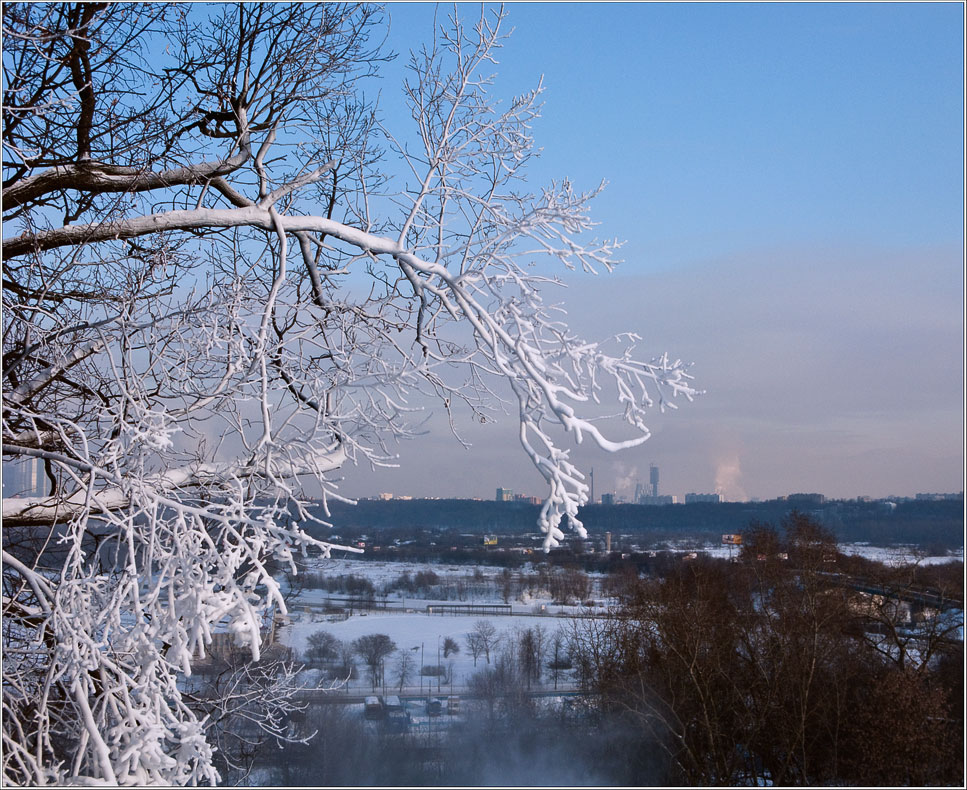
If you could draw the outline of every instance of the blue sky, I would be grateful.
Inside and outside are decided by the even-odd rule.
[[[542,182],[566,173],[575,183],[591,185],[605,177],[611,185],[596,207],[603,222],[628,237],[627,257],[639,267],[660,268],[690,263],[730,250],[746,248],[751,237],[763,245],[822,240],[907,245],[962,240],[963,8],[960,4],[572,4],[522,3],[508,5],[508,23],[516,29],[500,56],[498,87],[510,93],[524,91],[545,74],[545,110],[534,130],[545,155],[533,175]],[[432,23],[433,5],[390,4],[391,46],[401,52]]]
[[[531,170],[532,187],[566,176],[583,190],[609,181],[593,208],[601,235],[625,239],[624,264],[611,276],[571,280],[581,288],[563,293],[573,325],[592,339],[627,329],[641,334],[643,356],[667,352],[691,361],[704,398],[652,423],[653,439],[631,454],[612,456],[583,447],[574,457],[595,469],[596,490],[631,494],[651,463],[659,464],[665,493],[718,490],[734,500],[812,490],[839,497],[963,490],[964,235],[964,6],[958,3],[842,4],[519,3],[507,6],[507,25],[516,29],[499,56],[496,94],[508,99],[545,79],[545,109],[533,132],[544,154]],[[466,426],[474,450],[464,451],[442,430],[400,448],[402,468],[391,473],[349,475],[344,492],[361,497],[377,490],[420,496],[491,496],[497,484],[540,495],[542,482],[522,458],[510,419],[497,426]],[[388,46],[404,56],[383,70],[381,106],[389,123],[400,113],[397,84],[406,52],[428,37],[436,7],[429,4],[391,4]],[[471,19],[479,7],[461,4],[460,13]]]
[[[653,438],[633,452],[611,455],[583,445],[572,456],[583,469],[595,469],[595,491],[631,495],[652,462],[660,466],[663,494],[718,491],[731,500],[816,491],[832,497],[900,495],[964,490],[964,3],[510,3],[504,30],[515,29],[500,53],[494,94],[506,101],[544,81],[544,112],[532,129],[542,154],[529,170],[532,190],[566,177],[581,191],[609,183],[592,207],[601,236],[624,239],[623,263],[612,275],[563,274],[572,286],[552,296],[566,305],[572,327],[593,341],[627,330],[641,335],[640,359],[665,353],[692,362],[695,381],[706,395],[650,422]],[[543,497],[545,485],[519,448],[514,417],[482,426],[465,417],[458,427],[473,447],[468,451],[451,436],[439,408],[427,421],[428,436],[399,445],[399,470],[346,469],[342,493],[359,497],[386,491],[400,495],[492,497],[497,485]],[[400,54],[375,84],[385,125],[398,134],[410,124],[400,90],[408,51],[430,39],[435,15],[442,21],[453,8],[425,3],[389,3],[386,48]],[[476,19],[480,6],[460,3],[459,12],[467,22]]]

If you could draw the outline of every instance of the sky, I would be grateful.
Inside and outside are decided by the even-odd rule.
[[[814,491],[835,498],[900,496],[964,490],[964,7],[961,3],[849,4],[511,3],[505,23],[515,30],[498,56],[495,94],[507,100],[545,80],[543,117],[532,128],[543,155],[529,172],[532,188],[566,176],[581,190],[609,183],[591,210],[602,236],[624,239],[623,263],[611,276],[575,276],[560,294],[573,327],[592,340],[625,330],[639,333],[642,357],[668,354],[690,362],[701,397],[651,421],[652,439],[633,451],[612,455],[581,445],[571,457],[595,473],[595,491],[632,495],[652,463],[660,468],[660,493],[717,492],[732,501]],[[399,446],[400,469],[389,471],[348,470],[341,490],[348,495],[472,496],[492,498],[497,485],[540,496],[544,485],[517,445],[513,415],[495,425],[462,424],[469,451],[450,436],[439,414],[433,414],[428,435]],[[406,53],[428,38],[435,14],[450,13],[429,4],[390,4],[388,47],[404,56],[383,68],[380,102],[385,118],[402,111],[398,87]],[[460,4],[459,13],[472,17],[479,7]]]

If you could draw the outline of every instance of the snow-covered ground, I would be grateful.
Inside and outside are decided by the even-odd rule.
[[[431,570],[441,576],[471,578],[476,572],[490,580],[503,574],[503,567],[483,565],[472,566],[443,563],[428,563],[334,558],[330,560],[318,561],[307,569],[311,571],[321,571],[335,575],[356,575],[370,580],[378,589],[395,580],[405,573],[413,575],[420,571]],[[922,564],[940,564],[964,559],[963,547],[957,553],[948,555],[927,556],[911,546],[887,547],[872,546],[864,543],[843,543],[838,546],[843,554],[864,556],[869,559],[891,564],[897,564],[918,562]],[[725,558],[730,557],[730,547],[718,544],[698,547],[689,542],[684,541],[679,544],[669,543],[662,551],[685,554],[700,551],[712,557]],[[534,572],[533,563],[528,563],[513,572]],[[599,578],[600,574],[590,573],[591,578]],[[737,550],[733,546],[731,550],[733,556]]]
[[[483,655],[475,663],[467,645],[467,636],[481,619],[491,622],[507,643],[518,630],[539,626],[546,632],[548,644],[557,630],[567,627],[568,617],[603,611],[611,601],[602,596],[598,583],[604,576],[591,573],[596,609],[555,604],[548,594],[525,595],[524,600],[510,600],[513,614],[500,616],[476,614],[442,615],[426,613],[427,606],[439,603],[484,604],[504,603],[498,582],[504,570],[500,567],[352,559],[321,560],[307,568],[308,572],[322,572],[328,577],[356,575],[372,582],[379,600],[384,600],[392,609],[363,611],[355,610],[351,616],[324,613],[322,605],[331,595],[320,589],[305,589],[289,600],[289,621],[279,631],[279,641],[295,650],[301,659],[310,635],[323,629],[347,644],[367,634],[386,634],[400,650],[411,652],[412,668],[402,693],[437,693],[437,679],[419,675],[421,665],[443,665],[452,676],[452,685],[439,684],[439,693],[461,693],[474,672],[488,665]],[[411,575],[432,569],[444,587],[462,581],[471,589],[463,600],[442,600],[395,592],[382,598],[381,593],[405,573]],[[909,548],[883,548],[859,544],[842,544],[839,549],[848,554],[857,554],[891,564],[918,561],[929,565],[963,558],[961,556],[924,556]],[[397,653],[385,659],[385,693],[399,692]],[[345,685],[348,693],[363,694],[373,689],[366,671],[359,661],[359,676]],[[444,659],[442,651],[445,638],[450,637],[461,647],[459,652]],[[728,546],[707,546],[699,550],[717,557],[729,557]],[[306,679],[312,686],[322,685],[319,670],[307,672]],[[526,575],[536,572],[532,565],[526,565],[512,573]],[[669,546],[668,550],[685,553],[697,548]],[[345,594],[331,593],[333,598],[345,598]],[[551,678],[544,677],[544,686],[551,685]]]
[[[848,555],[859,555],[869,559],[891,565],[899,565],[911,563],[918,563],[922,565],[942,564],[947,562],[960,561],[964,560],[963,547],[955,554],[935,556],[927,556],[913,547],[906,546],[892,547],[879,547],[861,543],[859,544],[843,544],[839,547],[841,552]]]
[[[525,595],[525,600],[510,600],[513,615],[459,614],[426,614],[427,607],[437,604],[504,604],[496,581],[504,569],[492,566],[474,566],[346,559],[324,561],[308,568],[308,572],[322,571],[332,577],[353,575],[368,579],[379,592],[403,575],[432,569],[444,587],[463,580],[473,584],[473,589],[464,600],[443,600],[431,597],[392,593],[385,600],[392,609],[363,611],[355,610],[352,616],[325,613],[320,606],[331,594],[319,589],[306,589],[288,601],[289,623],[280,629],[278,639],[302,657],[310,635],[323,629],[345,643],[370,634],[387,634],[400,650],[409,650],[413,665],[403,693],[437,692],[437,678],[420,676],[420,667],[441,664],[452,677],[452,684],[439,684],[439,694],[464,691],[473,672],[488,667],[486,656],[479,655],[476,664],[467,644],[467,636],[481,619],[491,622],[500,637],[500,643],[490,657],[491,662],[516,631],[539,626],[545,633],[549,661],[553,634],[567,625],[568,617],[594,611],[580,605],[565,606],[554,603],[549,595]],[[385,659],[386,693],[399,692],[397,653]],[[373,688],[362,662],[358,662],[359,676],[345,687],[351,693],[366,693]],[[443,658],[443,643],[448,636],[459,645],[459,652]],[[609,602],[598,597],[596,611],[603,611]],[[307,676],[313,685],[317,685],[319,672]],[[334,599],[345,599],[345,594],[331,593]],[[546,677],[544,685],[553,685],[552,678]],[[534,569],[526,568],[520,571],[527,574]],[[559,686],[566,680],[561,674]]]
[[[546,630],[549,641],[556,629],[565,627],[566,621],[556,617],[455,615],[432,615],[399,611],[360,613],[341,621],[327,623],[321,615],[296,614],[291,624],[282,628],[279,637],[283,643],[301,653],[305,650],[308,636],[323,629],[346,643],[368,634],[387,634],[399,649],[409,651],[412,659],[412,668],[402,693],[414,693],[422,689],[428,693],[449,694],[450,685],[441,682],[438,687],[437,678],[424,677],[421,684],[420,665],[442,665],[449,671],[452,664],[454,694],[465,688],[473,671],[488,667],[486,659],[481,654],[474,667],[474,660],[466,644],[466,638],[479,620],[489,620],[505,640],[511,638],[515,630],[539,626]],[[397,671],[398,656],[394,654],[385,660],[386,693],[400,693]],[[360,661],[360,677],[350,682],[348,690],[358,693],[366,693],[372,689],[371,681]],[[460,652],[443,658],[443,641],[449,636],[460,645]],[[309,678],[318,683],[318,672]],[[550,678],[545,678],[545,685],[552,684]]]
[[[839,543],[838,548],[843,554],[860,556],[887,564],[896,565],[918,562],[923,565],[941,564],[964,559],[962,547],[956,554],[946,555],[927,555],[912,546],[882,547],[861,543]],[[725,545],[707,545],[700,548],[670,545],[665,550],[677,553],[700,551],[713,557],[726,558],[730,557],[730,547]],[[734,556],[738,548],[732,547],[731,551]]]

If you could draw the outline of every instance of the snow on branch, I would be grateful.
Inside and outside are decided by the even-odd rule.
[[[452,405],[462,401],[476,417],[509,407],[518,415],[520,447],[547,483],[547,496],[539,520],[546,550],[559,544],[567,527],[584,536],[578,512],[589,496],[583,473],[570,458],[570,445],[589,440],[607,451],[623,451],[648,439],[648,414],[696,396],[686,365],[667,356],[640,362],[633,334],[598,343],[578,338],[541,295],[557,279],[546,270],[610,271],[617,263],[618,241],[597,239],[589,207],[603,185],[581,192],[565,178],[532,195],[524,184],[544,84],[503,105],[494,97],[503,15],[485,10],[472,26],[455,17],[412,60],[404,90],[413,121],[411,130],[379,125],[362,85],[383,57],[367,43],[379,13],[368,5],[242,4],[214,7],[16,4],[5,7],[3,412],[4,472],[33,465],[32,490],[4,499],[4,606],[3,776],[10,784],[216,784],[239,761],[218,751],[242,717],[255,717],[268,738],[290,737],[276,726],[299,690],[292,666],[275,655],[267,622],[286,608],[279,571],[298,573],[303,556],[357,550],[328,542],[329,500],[344,499],[339,480],[357,465],[392,466],[396,441],[418,436],[425,401],[442,403],[459,435]],[[221,632],[246,655],[224,700],[201,699],[186,683]],[[261,688],[272,693],[274,705],[255,709]]]

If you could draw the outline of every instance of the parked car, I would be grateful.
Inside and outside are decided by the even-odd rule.
[[[366,719],[375,720],[382,719],[384,713],[383,706],[380,700],[377,696],[367,696],[364,701],[364,716]]]
[[[403,705],[398,695],[390,695],[383,698],[383,705],[387,714],[393,712],[401,712],[404,710]]]

